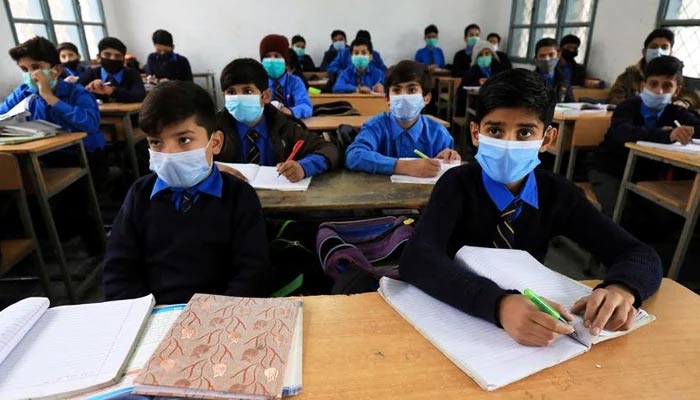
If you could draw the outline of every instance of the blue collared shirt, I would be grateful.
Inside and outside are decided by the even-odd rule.
[[[550,86],[554,86],[554,82],[555,72],[549,73],[540,72],[540,75],[545,82],[546,83]]]
[[[118,84],[122,84],[124,75],[124,70],[123,68],[118,72],[115,74],[110,74],[105,71],[104,68],[100,68],[100,72],[101,78],[103,82],[108,82],[110,77],[114,79]]]
[[[354,65],[351,65],[339,75],[333,87],[333,93],[353,93],[357,91],[357,81],[360,74],[359,70],[356,69]],[[384,73],[370,64],[365,72],[361,77],[362,85],[371,88],[378,83],[383,84],[384,80]]]
[[[349,46],[339,51],[336,57],[329,65],[327,69],[328,73],[340,73],[347,68],[352,65],[351,56],[352,56],[350,47]],[[387,68],[383,61],[379,52],[373,49],[372,55],[372,59],[369,64],[378,69],[383,73],[386,73]]]
[[[154,184],[150,197],[151,200],[160,193],[169,189],[172,193],[171,199],[175,206],[176,210],[180,210],[181,205],[183,198],[183,193],[186,192],[192,196],[193,203],[196,203],[202,193],[221,199],[222,198],[223,178],[215,163],[214,163],[210,173],[206,178],[191,188],[180,188],[172,187],[165,181],[158,177]]]
[[[573,72],[573,65],[569,64],[564,65],[560,63],[557,65],[561,66],[561,70],[563,77],[567,82],[571,82],[571,80]]]
[[[645,128],[649,129],[656,128],[659,120],[665,109],[665,107],[661,109],[661,110],[657,112],[646,106],[642,100],[640,108],[640,112],[644,120],[644,124]]]
[[[82,85],[69,83],[59,79],[53,91],[60,101],[51,107],[41,96],[36,96],[29,106],[30,120],[45,120],[61,126],[67,132],[86,132],[87,136],[82,140],[87,152],[91,152],[104,147],[106,143],[105,139],[100,129],[100,116],[96,99]],[[8,96],[0,106],[0,114],[6,113],[25,98],[37,92],[25,84],[21,84]]]
[[[356,138],[346,151],[346,167],[351,170],[357,170],[377,174],[392,175],[399,158],[418,158],[414,151],[419,150],[429,157],[434,157],[441,151],[448,148],[454,148],[454,140],[445,128],[436,121],[422,115],[418,119],[408,130],[404,130],[390,112],[385,112],[371,118],[364,124]]]
[[[487,79],[490,78],[492,72],[491,71],[491,67],[485,67],[479,66],[480,69],[482,73]]]
[[[418,50],[415,55],[415,61],[427,65],[431,64],[430,60],[432,52],[433,58],[433,64],[437,64],[440,68],[444,67],[445,63],[443,51],[438,47],[429,47],[427,46]]]
[[[280,83],[285,100],[284,105],[291,110],[294,117],[298,119],[308,118],[312,116],[313,107],[304,83],[298,76],[287,73],[284,73],[277,81]],[[274,84],[276,80],[269,79],[269,84],[274,100]]]
[[[538,210],[538,191],[535,173],[532,171],[527,175],[525,183],[521,189],[519,194],[513,195],[504,184],[497,182],[492,179],[482,170],[482,181],[489,196],[500,212],[503,212],[514,200],[520,200]],[[520,214],[522,210],[522,204],[516,208],[513,219],[517,218]]]

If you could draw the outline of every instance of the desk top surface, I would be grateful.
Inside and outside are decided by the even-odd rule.
[[[700,154],[695,154],[656,148],[639,145],[635,143],[626,143],[625,146],[630,149],[639,152],[642,156],[646,154],[667,159],[693,167],[700,168]]]
[[[79,142],[88,135],[83,132],[73,132],[71,133],[60,133],[56,136],[24,143],[12,145],[0,145],[0,152],[19,154],[28,153],[44,153],[62,148]]]
[[[321,130],[336,129],[341,124],[348,124],[355,128],[360,128],[368,119],[373,117],[375,115],[360,115],[358,116],[323,116],[311,117],[303,120],[303,121],[309,130]],[[447,128],[451,125],[448,122],[431,115],[425,115],[428,117],[438,122]]]
[[[99,105],[99,111],[102,113],[128,113],[139,112],[141,109],[142,103],[106,103]]]

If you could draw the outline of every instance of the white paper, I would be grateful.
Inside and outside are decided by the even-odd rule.
[[[284,375],[282,393],[284,397],[292,396],[301,392],[303,384],[302,380],[303,370],[302,366],[303,344],[303,301],[299,300],[295,300],[298,310],[296,324],[291,343],[290,354],[288,358]]]
[[[9,306],[0,312],[0,365],[9,354],[26,334],[30,330],[49,307],[49,302],[48,298],[30,297]]]
[[[425,184],[435,184],[439,179],[446,171],[450,169],[461,165],[461,162],[441,162],[441,167],[440,171],[437,176],[428,178],[424,178],[411,176],[407,175],[395,174],[390,177],[392,183],[402,183]],[[413,160],[416,158],[401,158],[404,160]]]
[[[275,167],[269,166],[260,166],[256,164],[226,163],[218,163],[218,164],[230,167],[235,169],[245,176],[249,184],[256,189],[264,189],[284,191],[307,191],[311,181],[311,177],[303,179],[295,183],[290,182],[285,176],[280,176]]]
[[[31,102],[36,98],[37,94],[32,94],[21,101],[17,104],[5,114],[0,115],[0,121],[7,121],[11,120],[16,122],[19,121],[26,121],[26,119],[30,114],[29,110]],[[4,124],[0,123],[0,127]]]
[[[689,153],[693,153],[695,154],[700,153],[700,139],[692,139],[692,142],[686,145],[683,145],[677,142],[671,144],[667,144],[652,142],[642,141],[638,141],[637,144],[641,146],[656,148],[666,150],[676,151],[680,152]]]

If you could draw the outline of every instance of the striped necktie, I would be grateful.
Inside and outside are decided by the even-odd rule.
[[[188,213],[191,209],[193,204],[193,195],[190,195],[187,191],[183,191],[182,196],[182,198],[180,204],[180,213],[184,214]]]
[[[257,143],[259,137],[259,133],[252,129],[247,132],[246,137],[249,145],[247,157],[247,162],[254,164],[259,164],[260,160],[260,152]]]
[[[515,232],[514,231],[512,222],[516,212],[521,203],[521,200],[515,200],[501,213],[500,220],[496,227],[493,243],[494,248],[504,248],[511,249],[513,248]]]
[[[282,85],[278,82],[280,81],[275,81],[274,84],[274,100],[278,101],[284,105],[286,106],[286,103],[284,94],[282,89]]]
[[[359,87],[364,86],[363,83],[364,72],[357,71],[356,80],[356,86]]]

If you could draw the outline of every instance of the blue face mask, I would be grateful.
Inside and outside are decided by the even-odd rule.
[[[245,124],[251,124],[259,119],[263,112],[263,108],[260,95],[225,95],[225,107],[230,114],[237,120]]]
[[[646,62],[648,63],[652,60],[661,56],[667,56],[671,53],[670,49],[654,48],[650,48],[646,50],[645,57]]]
[[[663,109],[672,102],[672,93],[666,93],[658,94],[651,91],[647,88],[644,88],[640,94],[640,96],[644,104],[649,108],[656,111],[659,111]]]
[[[342,40],[338,40],[340,41],[334,41],[333,43],[333,47],[337,50],[339,51],[345,48],[346,44],[346,42]]]
[[[34,91],[38,91],[38,87],[36,83],[32,80],[31,76],[33,71],[23,72],[23,81],[28,87]],[[53,90],[57,83],[57,79],[50,79],[50,86]],[[50,69],[43,69],[42,72],[46,77],[50,77]]]
[[[183,152],[173,153],[166,153],[156,152],[149,149],[150,159],[150,170],[154,172],[171,187],[187,189],[194,186],[205,179],[209,174],[212,167],[208,162],[206,158],[206,147]]]
[[[406,95],[390,95],[390,110],[392,115],[398,120],[402,122],[409,122],[419,115],[425,104],[422,94],[410,94]]]
[[[366,69],[369,65],[370,61],[369,56],[365,55],[352,55],[351,58],[352,63],[357,69],[362,70]]]
[[[273,79],[277,79],[285,73],[286,69],[286,64],[284,59],[280,58],[265,58],[262,60],[262,64],[269,77]]]
[[[510,141],[492,138],[479,133],[479,141],[478,150],[475,158],[487,175],[492,179],[500,183],[507,184],[515,182],[521,179],[531,172],[540,162],[538,156],[543,140],[521,141]]]
[[[300,47],[292,47],[293,50],[297,56],[297,57],[302,58],[305,56],[305,49]]]

